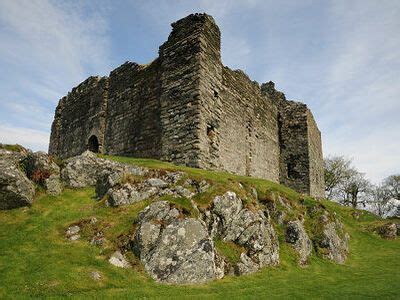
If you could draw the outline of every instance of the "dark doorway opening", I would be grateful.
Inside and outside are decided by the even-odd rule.
[[[89,138],[88,143],[88,150],[95,153],[99,153],[99,145],[98,138],[94,135],[93,135]]]

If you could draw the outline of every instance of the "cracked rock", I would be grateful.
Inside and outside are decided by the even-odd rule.
[[[35,188],[33,184],[20,169],[19,169],[15,160],[9,157],[5,156],[0,156],[0,210],[11,209],[26,206],[31,206],[35,192]]]
[[[214,246],[203,223],[197,219],[189,218],[182,219],[178,210],[165,201],[160,201],[150,204],[139,216],[139,225],[133,243],[133,250],[143,263],[147,272],[158,282],[179,284],[192,283],[201,283],[209,281],[221,276],[221,272],[216,265],[216,256]]]
[[[308,258],[311,254],[312,250],[312,245],[311,241],[304,228],[300,221],[296,220],[297,221],[292,221],[288,222],[286,232],[286,239],[287,243],[291,244],[296,251],[298,252],[299,256],[299,262],[301,266],[307,263]]]

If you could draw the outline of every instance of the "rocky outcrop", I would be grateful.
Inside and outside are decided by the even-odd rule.
[[[61,194],[62,190],[62,182],[61,184],[60,176],[55,174],[52,174],[44,181],[44,185],[47,191],[50,195],[57,195]]]
[[[139,216],[138,226],[133,243],[133,248],[136,255],[140,258],[144,265],[147,272],[158,282],[179,284],[194,283],[203,283],[217,278],[219,274],[223,273],[218,270],[216,262],[217,260],[213,243],[203,223],[197,219],[183,217],[178,209],[173,207],[167,201],[160,201],[152,204],[145,209]]]
[[[165,174],[151,174],[161,177],[153,177],[145,179],[141,178],[136,178],[130,173],[126,173],[130,170],[122,169],[118,169],[112,172],[108,170],[106,170],[101,173],[96,183],[96,194],[99,199],[107,195],[107,203],[111,206],[117,206],[130,204],[157,196],[169,195],[175,197],[180,197],[191,198],[196,194],[189,189],[183,186],[176,184],[182,176],[183,172],[168,172]],[[192,180],[185,184],[191,187],[198,183]]]
[[[62,185],[60,179],[60,167],[54,162],[53,158],[46,153],[41,151],[32,153],[28,152],[26,156],[22,159],[20,163],[26,174],[28,178],[40,186],[45,187],[49,194],[56,195],[60,194],[62,190]]]
[[[380,236],[386,239],[394,239],[397,237],[399,229],[398,228],[399,224],[396,225],[396,223],[388,223],[383,225],[378,228],[378,232]]]
[[[7,156],[0,156],[0,208],[1,210],[17,208],[18,207],[27,206],[31,204],[35,193],[35,189],[34,185],[19,168],[18,165],[14,159]]]
[[[68,159],[65,167],[61,173],[62,178],[69,187],[78,188],[96,185],[97,180],[107,171],[110,173],[117,172],[122,172],[122,171],[136,175],[142,175],[147,171],[142,168],[118,163],[103,159],[97,157],[95,153],[86,150],[82,155]]]
[[[157,194],[160,191],[156,187],[145,185],[146,184],[133,185],[129,183],[125,183],[125,184],[113,187],[107,193],[108,197],[109,196],[107,201],[110,206],[117,206],[130,204],[150,198]]]
[[[326,223],[323,227],[322,237],[318,244],[318,246],[323,257],[327,258],[335,262],[340,264],[344,264],[347,258],[349,250],[348,246],[348,242],[350,238],[348,234],[343,231],[343,225],[337,220],[334,222],[330,222]]]
[[[109,263],[117,267],[122,268],[130,268],[131,266],[130,264],[125,257],[120,251],[116,251],[110,256],[109,261]]]
[[[274,266],[279,264],[279,246],[277,236],[272,225],[261,210],[253,211],[243,207],[242,200],[233,192],[226,192],[224,195],[215,197],[211,209],[205,213],[205,220],[208,226],[211,236],[220,238],[224,241],[232,241],[245,248],[247,252],[242,255],[241,260],[236,267],[239,274],[251,272],[265,266]]]
[[[37,151],[39,152],[29,153],[25,158],[22,163],[27,174],[28,178],[35,181],[36,178],[41,179],[48,178],[51,174],[60,175],[60,168],[47,153],[41,151]]]
[[[300,265],[306,264],[308,259],[311,254],[312,250],[312,243],[303,226],[302,222],[298,220],[294,221],[289,221],[287,225],[286,232],[286,242],[292,245],[299,255],[299,261]]]

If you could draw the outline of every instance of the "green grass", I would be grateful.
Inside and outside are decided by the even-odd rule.
[[[238,263],[240,260],[241,253],[245,253],[245,248],[241,247],[230,241],[226,242],[223,241],[215,238],[214,242],[217,252],[221,255],[227,258],[228,262],[232,263],[233,264]]]
[[[132,162],[148,167],[187,171],[190,177],[205,178],[213,184],[213,189],[195,200],[206,207],[211,196],[228,188],[240,191],[238,181],[246,188],[256,187],[260,194],[270,195],[273,191],[279,193],[290,199],[292,207],[302,207],[322,204],[340,217],[351,237],[350,244],[350,255],[345,265],[337,265],[313,255],[308,267],[298,267],[297,258],[292,249],[283,243],[282,230],[277,228],[280,235],[280,247],[281,265],[275,268],[265,268],[254,274],[238,277],[229,277],[199,286],[175,286],[158,284],[148,277],[135,259],[131,257],[134,268],[128,270],[116,268],[107,262],[107,258],[119,242],[124,240],[124,235],[133,232],[137,215],[150,201],[145,201],[119,208],[110,208],[94,199],[94,189],[66,190],[58,197],[40,194],[31,208],[22,208],[9,211],[0,211],[0,298],[55,297],[72,296],[78,298],[92,297],[97,298],[247,298],[275,298],[286,299],[295,298],[306,299],[325,298],[329,299],[366,298],[394,299],[400,297],[400,240],[384,240],[367,230],[383,221],[364,211],[358,220],[352,217],[353,210],[327,201],[317,202],[307,197],[302,196],[285,187],[263,180],[176,166],[158,161],[127,158],[112,158],[124,162]],[[69,225],[94,216],[98,219],[98,225],[110,242],[103,248],[91,245],[84,239],[74,242],[67,241],[64,237],[65,230]],[[237,260],[241,250],[221,241],[216,241],[217,251],[221,251],[232,261]],[[174,199],[176,205],[185,208],[190,211],[191,207],[187,198]],[[103,277],[101,281],[94,281],[90,276],[90,271],[99,271]],[[248,199],[249,205],[258,205],[254,199]],[[303,202],[303,206],[299,206],[299,201]]]
[[[0,144],[0,149],[2,149],[15,152],[20,152],[25,150],[26,149],[22,146],[18,144]]]

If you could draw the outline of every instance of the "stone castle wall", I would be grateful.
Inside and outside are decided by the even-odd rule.
[[[320,133],[310,111],[305,104],[285,100],[284,94],[275,90],[273,83],[264,84],[260,87],[258,83],[250,80],[242,71],[233,71],[222,64],[220,50],[221,34],[212,17],[204,14],[191,15],[172,24],[172,31],[168,39],[159,49],[159,57],[147,66],[127,62],[110,73],[109,77],[91,77],[74,89],[65,97],[60,100],[52,127],[49,153],[64,157],[76,155],[93,146],[91,138],[97,139],[99,152],[116,155],[156,158],[190,166],[231,172],[237,174],[264,178],[283,183],[299,191],[317,196],[323,196],[323,171]]]
[[[309,150],[308,154],[309,158],[309,173],[310,185],[308,193],[312,195],[317,195],[321,197],[325,194],[324,169],[323,164],[323,159],[322,144],[321,133],[318,128],[316,123],[310,110],[308,110],[307,113],[308,135],[308,146]]]
[[[64,157],[68,157],[76,155],[88,149],[88,139],[93,135],[97,136],[100,146],[100,151],[104,151],[104,133],[106,114],[108,79],[107,77],[90,77],[76,87],[66,96],[61,99],[57,107],[52,127],[49,149],[49,153],[55,154]]]
[[[159,158],[161,153],[161,129],[159,97],[160,93],[159,75],[160,63],[156,60],[146,66],[142,66],[135,63],[126,63],[111,72],[109,77],[109,81],[106,130],[105,135],[104,152],[113,155],[123,155],[141,157],[154,157]]]

